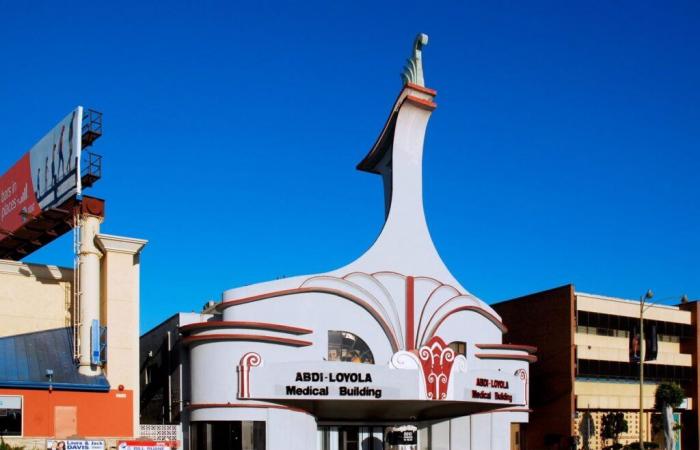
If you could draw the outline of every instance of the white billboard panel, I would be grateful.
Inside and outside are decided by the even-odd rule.
[[[79,106],[64,118],[32,147],[19,161],[0,177],[0,230],[7,234],[16,230],[33,217],[50,208],[59,206],[72,196],[81,194],[80,160],[81,154],[83,108]]]

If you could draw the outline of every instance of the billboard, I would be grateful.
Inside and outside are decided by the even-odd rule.
[[[72,196],[81,193],[80,166],[83,107],[79,106],[65,117],[33,146],[19,161],[0,177],[0,232],[7,234],[16,230],[33,217],[50,208],[59,206]]]

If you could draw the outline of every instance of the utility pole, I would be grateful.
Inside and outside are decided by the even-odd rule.
[[[644,377],[645,346],[644,337],[644,311],[645,301],[651,299],[653,296],[653,292],[649,289],[640,299],[640,341],[639,339],[640,369],[639,402],[639,443],[640,449],[644,449],[644,410],[643,399]]]

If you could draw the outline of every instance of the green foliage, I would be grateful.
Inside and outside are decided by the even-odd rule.
[[[676,409],[683,401],[685,397],[683,389],[677,383],[662,383],[657,388],[655,395],[655,407],[658,411],[662,411],[664,406],[668,405]]]
[[[0,437],[0,450],[23,450],[26,448],[23,446],[13,446],[5,442],[1,435]]]
[[[604,439],[612,439],[616,444],[620,434],[628,431],[628,425],[623,412],[611,412],[602,417],[601,437]]]

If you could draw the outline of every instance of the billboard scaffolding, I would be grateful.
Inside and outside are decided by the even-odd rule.
[[[81,201],[83,187],[91,186],[101,175],[101,156],[82,151],[102,135],[102,113],[78,106],[47,133],[6,172],[0,178],[0,259],[20,259],[70,230],[72,226],[72,211]]]

